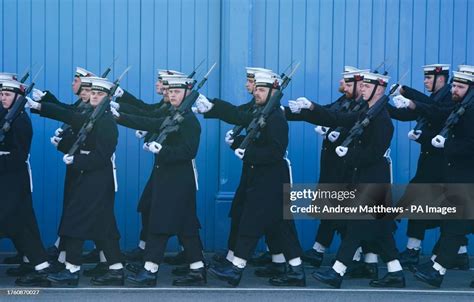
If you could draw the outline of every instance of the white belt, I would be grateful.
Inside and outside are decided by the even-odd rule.
[[[389,148],[388,148],[385,153],[384,156],[387,160],[389,164],[390,172],[390,183],[393,184],[393,173],[392,160],[390,156],[391,149]]]
[[[113,170],[114,184],[115,192],[118,192],[118,188],[117,175],[117,170],[115,161],[116,157],[115,153],[114,153],[111,158],[112,166],[113,166]]]
[[[32,172],[31,165],[29,160],[30,158],[30,154],[28,154],[28,158],[27,158],[26,162],[28,169],[30,184],[30,189],[32,193],[33,191],[33,183]]]
[[[10,152],[6,151],[0,151],[0,156],[5,155],[10,155]]]
[[[288,152],[287,150],[284,158],[284,159],[287,163],[288,168],[289,172],[290,183],[290,187],[293,187],[293,182],[292,169],[291,162],[288,157]]]
[[[198,177],[198,173],[196,164],[195,159],[192,159],[192,163],[194,175],[196,188],[197,192],[199,190]]]

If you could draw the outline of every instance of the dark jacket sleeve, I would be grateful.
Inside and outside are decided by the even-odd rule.
[[[156,159],[158,164],[168,164],[183,161],[191,160],[196,157],[200,140],[201,128],[199,123],[194,114],[188,114],[181,124],[177,133],[173,133],[169,135],[179,135],[179,140],[174,140],[175,144],[168,144],[164,141],[161,151],[157,154]]]
[[[254,164],[267,164],[277,162],[282,160],[285,154],[288,144],[288,130],[289,132],[288,124],[281,112],[274,112],[268,119],[266,127],[261,131],[265,132],[254,142],[248,145],[243,159],[245,163]],[[278,111],[281,109],[274,109]]]
[[[455,126],[452,130],[451,136],[446,140],[445,145],[445,155],[452,157],[474,157],[474,131],[471,129],[474,129],[474,107],[469,107],[465,113],[462,117],[462,121]]]
[[[253,118],[253,114],[250,110],[248,103],[238,106],[236,106],[228,102],[218,99],[213,99],[212,102],[214,105],[212,109],[208,112],[204,114],[204,118],[217,118],[225,122],[230,124],[244,126],[248,126],[251,122]]]
[[[88,114],[78,112],[74,109],[68,108],[51,103],[41,103],[41,109],[40,114],[41,116],[57,120],[70,125],[74,128],[80,129],[82,126],[86,121],[88,117]]]
[[[1,156],[1,158],[16,164],[20,164],[24,163],[27,159],[30,151],[31,143],[33,132],[31,122],[25,112],[22,112],[15,120],[12,124],[10,131],[7,135],[11,135],[11,145],[9,146],[9,150],[10,154],[8,155]]]
[[[329,127],[339,127],[350,128],[357,122],[360,113],[350,113],[340,112],[328,109],[323,106],[314,103],[313,102],[314,106],[312,110],[308,110],[307,115],[307,121],[313,124],[318,125]]]
[[[133,106],[140,110],[147,111],[152,111],[158,108],[159,107],[159,103],[155,103],[151,104],[144,102],[144,101],[137,98],[128,92],[128,91],[124,90],[124,94],[119,98],[116,98],[116,102],[120,104],[121,106],[120,110],[122,110],[122,105],[126,104],[132,106]]]
[[[79,170],[90,171],[104,168],[111,163],[111,157],[115,151],[118,140],[118,131],[117,126],[112,117],[103,117],[98,120],[94,127],[95,136],[95,149],[88,154],[78,154],[74,155],[74,159],[72,167]]]
[[[415,89],[411,88],[407,86],[402,86],[403,91],[402,96],[411,100],[416,101],[428,103],[431,103],[432,101],[428,96],[421,92]]]
[[[390,115],[390,117],[396,120],[403,121],[413,121],[417,119],[418,118],[418,114],[414,110],[407,108],[397,108],[392,105],[387,103],[387,109]]]
[[[123,113],[120,113],[120,117],[117,119],[117,123],[123,126],[134,129],[139,130],[143,130],[151,132],[156,132],[160,130],[161,125],[166,118],[164,117],[152,117],[135,115]]]

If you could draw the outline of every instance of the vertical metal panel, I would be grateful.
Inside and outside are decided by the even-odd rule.
[[[301,61],[301,66],[285,93],[282,103],[303,96],[325,105],[338,97],[337,82],[344,64],[371,69],[387,58],[393,82],[407,70],[411,70],[404,83],[424,92],[422,65],[436,62],[453,64],[474,63],[474,24],[470,15],[474,15],[474,5],[469,0],[379,0],[245,0],[241,1],[227,0],[81,0],[0,0],[1,29],[0,46],[1,70],[21,73],[27,66],[44,64],[45,68],[36,81],[38,88],[50,90],[63,101],[69,103],[75,100],[70,84],[75,66],[82,66],[100,75],[116,55],[119,57],[109,78],[114,80],[128,64],[132,67],[121,86],[148,103],[160,100],[154,89],[157,68],[177,69],[187,73],[205,57],[206,61],[198,76],[216,60],[219,64],[202,92],[210,98],[218,97],[240,105],[252,97],[245,92],[245,66],[262,66],[281,72],[292,60]],[[240,177],[241,163],[223,141],[223,136],[231,127],[224,123],[199,117],[202,126],[201,143],[197,159],[199,171],[198,213],[203,226],[202,235],[207,249],[226,248],[229,203]],[[32,115],[34,130],[32,157],[35,185],[34,202],[44,241],[48,245],[54,241],[62,207],[64,168],[60,155],[49,142],[49,138],[59,123]],[[140,225],[136,205],[151,171],[153,157],[142,150],[141,142],[135,138],[134,131],[121,127],[117,155],[119,190],[116,196],[116,214],[122,236],[122,246],[129,248],[136,244]],[[321,140],[310,124],[290,123],[289,155],[293,163],[295,182],[315,182],[318,178]],[[405,183],[415,174],[419,145],[407,139],[407,133],[415,123],[394,122],[396,129],[392,143],[395,182]],[[297,222],[304,248],[309,247],[314,237],[316,221]],[[429,232],[424,248],[430,248],[437,236],[437,232]],[[404,223],[396,236],[400,246],[405,242]],[[2,250],[11,248],[10,244],[2,242]],[[169,247],[176,249],[175,241]]]

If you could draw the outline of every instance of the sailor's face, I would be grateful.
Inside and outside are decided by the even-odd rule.
[[[265,104],[266,100],[267,100],[270,89],[271,88],[260,86],[254,88],[253,94],[255,98],[255,101],[257,105],[261,105]]]
[[[180,106],[185,96],[185,89],[179,88],[171,88],[173,89],[168,89],[168,94],[169,100],[172,106],[176,107]]]
[[[91,106],[95,108],[96,107],[102,102],[107,95],[107,93],[102,91],[92,90],[90,94],[90,102]]]
[[[246,88],[249,93],[252,94],[255,88],[255,79],[253,78],[247,78],[246,84]]]
[[[431,92],[433,89],[434,75],[425,75],[424,80],[424,85],[426,89],[426,90]]]
[[[0,91],[1,97],[2,107],[8,110],[12,105],[14,101],[15,97],[15,93],[14,93],[10,91],[2,91],[1,93]]]
[[[457,102],[462,100],[466,94],[469,88],[469,85],[457,82],[453,82],[451,90],[452,96],[452,100]]]
[[[90,98],[91,92],[91,88],[89,87],[82,87],[81,91],[79,96],[83,102],[88,102]]]
[[[76,93],[78,92],[81,85],[81,81],[79,77],[75,76],[72,83],[72,89],[74,94],[78,94]]]
[[[168,86],[163,86],[163,99],[165,102],[169,102],[169,91]]]
[[[357,83],[353,82],[344,82],[343,89],[344,94],[347,99],[353,99],[354,97],[353,93],[354,85]]]
[[[163,89],[164,91],[164,88],[162,80],[158,79],[156,83],[155,82],[156,92],[157,94],[162,95],[164,94]]]
[[[367,83],[363,82],[361,85],[361,93],[362,97],[365,101],[369,100],[374,89],[375,85],[376,84]]]
[[[343,78],[339,80],[339,84],[338,91],[341,93],[346,93],[344,92],[345,82]]]

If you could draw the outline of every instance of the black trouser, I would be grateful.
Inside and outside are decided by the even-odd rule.
[[[460,246],[466,245],[466,234],[470,233],[472,226],[473,222],[466,220],[447,220],[442,222],[441,227],[441,235],[438,241],[438,250],[437,256],[435,261],[444,267],[451,267],[454,265],[452,263],[457,255],[459,250]]]
[[[149,219],[149,211],[144,211],[142,212],[141,213],[141,218],[142,226],[140,234],[140,240],[146,242],[147,240],[148,229]]]
[[[344,232],[344,226],[345,222],[340,220],[320,220],[320,223],[316,234],[315,241],[319,243],[323,246],[327,248],[330,247],[331,244],[337,231],[341,234],[341,238],[343,236]]]
[[[42,263],[48,261],[48,257],[41,240],[37,227],[36,222],[34,223],[25,225],[22,231],[18,232],[11,236],[11,240],[19,252],[23,253],[28,259],[32,265],[37,265]]]
[[[103,252],[109,264],[114,264],[123,262],[123,257],[120,248],[118,239],[108,239],[104,240],[95,240],[96,247]],[[82,265],[82,251],[84,240],[70,237],[62,236],[61,240],[64,244],[65,249],[66,253],[66,261],[74,265]]]
[[[302,253],[301,247],[297,235],[294,221],[290,220],[282,220],[277,226],[265,231],[265,235],[273,241],[278,243],[287,261],[296,258],[301,257]],[[248,236],[239,234],[237,237],[236,246],[234,252],[234,256],[244,259],[249,259],[251,256],[260,238],[263,234],[259,236]]]
[[[166,248],[167,243],[169,238],[174,235],[164,234],[159,234],[149,233],[147,236],[147,241],[145,250],[144,261],[147,261],[159,264],[162,262]],[[188,236],[178,235],[178,238],[184,249],[185,255],[188,263],[192,263],[200,261],[203,261],[203,254],[202,252],[203,248],[201,240],[199,235],[192,236]]]
[[[361,246],[365,247],[367,251],[364,252],[372,252],[378,254],[384,262],[389,262],[398,258],[399,255],[392,232],[388,230],[369,239],[365,239],[359,234],[360,230],[352,231],[350,223],[348,227],[346,236],[342,240],[336,256],[336,259],[344,264],[344,265],[349,266],[357,249]],[[372,230],[367,229],[366,232],[371,232]]]
[[[438,220],[408,220],[407,235],[408,237],[417,239],[422,240],[424,239],[425,233],[426,230],[435,228],[440,226],[440,221]]]

